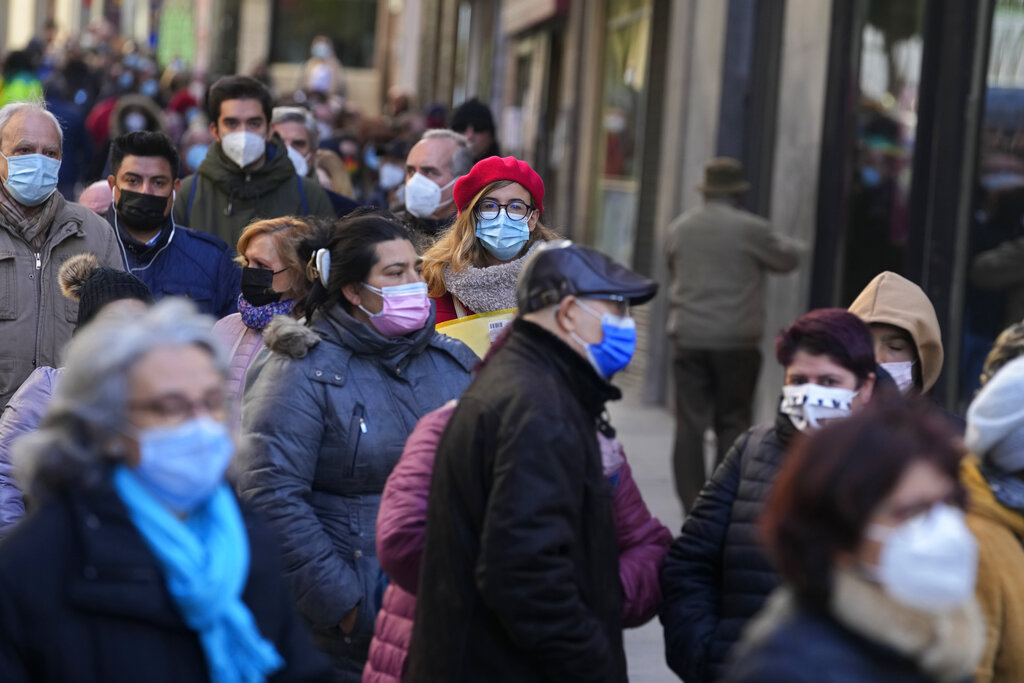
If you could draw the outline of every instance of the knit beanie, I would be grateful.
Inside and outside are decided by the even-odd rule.
[[[132,274],[99,265],[98,259],[92,253],[81,253],[67,260],[60,268],[58,278],[63,293],[66,297],[79,303],[78,315],[76,327],[80,327],[93,319],[104,305],[122,299],[136,299],[148,304],[154,300],[151,292],[145,283]]]
[[[1004,365],[979,392],[968,409],[965,445],[982,460],[1003,472],[1010,473],[1024,470],[1024,358],[1018,358]]]
[[[457,180],[453,190],[453,198],[460,214],[467,208],[477,194],[491,183],[503,180],[516,182],[523,186],[531,195],[532,202],[538,213],[543,213],[544,184],[540,177],[529,164],[511,156],[505,157],[491,156],[476,163],[468,173]]]

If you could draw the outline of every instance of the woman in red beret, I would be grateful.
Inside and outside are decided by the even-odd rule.
[[[436,305],[436,323],[476,314],[510,309],[516,306],[515,290],[519,272],[526,257],[538,243],[559,238],[557,234],[540,223],[543,206],[544,187],[541,178],[526,162],[514,158],[493,156],[476,163],[469,173],[456,181],[452,195],[459,212],[455,222],[423,257],[423,275]]]

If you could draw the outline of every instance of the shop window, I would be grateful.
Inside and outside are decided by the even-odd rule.
[[[594,245],[624,263],[631,263],[635,236],[643,130],[642,120],[646,91],[647,66],[650,43],[651,2],[647,0],[609,0],[607,7],[603,84],[603,98],[600,117],[597,164],[600,170],[597,181],[597,218],[591,240]]]
[[[859,40],[859,67],[857,99],[850,104],[856,108],[856,133],[854,142],[853,167],[844,234],[841,300],[846,306],[876,274],[886,270],[902,273],[906,267],[913,151],[917,122],[918,90],[921,68],[924,0],[868,0],[861,4],[862,18]]]
[[[963,338],[960,370],[961,404],[966,405],[976,389],[985,358],[998,334],[1007,326],[1024,320],[1024,0],[998,0],[994,10],[974,192],[974,207],[971,215],[964,303]]]
[[[378,0],[274,0],[271,62],[303,63],[310,58],[310,49],[313,38],[318,35],[325,35],[333,40],[336,55],[345,67],[368,68],[373,66]]]

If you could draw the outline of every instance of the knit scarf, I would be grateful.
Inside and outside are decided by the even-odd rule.
[[[243,296],[239,295],[237,303],[242,322],[246,327],[257,330],[263,330],[275,315],[287,315],[291,313],[295,303],[294,299],[286,299],[261,306],[255,306],[248,302]]]
[[[121,464],[114,471],[114,487],[127,508],[131,519],[162,567],[168,589],[184,620],[199,635],[212,683],[255,683],[263,681],[283,666],[284,662],[272,644],[261,636],[249,609],[240,598],[249,573],[249,547],[246,533],[237,502],[226,484],[222,484],[210,499],[183,520],[178,519],[149,494],[130,469]]]
[[[3,221],[13,232],[21,237],[34,251],[39,251],[45,242],[49,230],[58,211],[64,204],[63,197],[55,190],[48,199],[38,206],[34,207],[25,206],[16,201],[5,189],[0,189],[0,217]]]
[[[1006,473],[983,462],[980,467],[980,471],[997,501],[1004,506],[1020,513],[1024,513],[1024,481],[1012,474]]]
[[[479,268],[469,265],[454,273],[447,265],[444,270],[445,288],[466,307],[475,313],[487,313],[517,307],[516,286],[519,273],[526,259],[542,242],[537,241],[522,257],[505,263]]]

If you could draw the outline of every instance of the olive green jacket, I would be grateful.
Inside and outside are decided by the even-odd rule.
[[[174,204],[173,215],[177,224],[214,234],[234,248],[244,227],[255,220],[288,216],[315,216],[333,219],[335,213],[327,195],[314,179],[298,177],[280,137],[275,134],[268,143],[265,163],[258,169],[245,171],[225,156],[219,143],[213,143],[196,173],[183,179]]]

